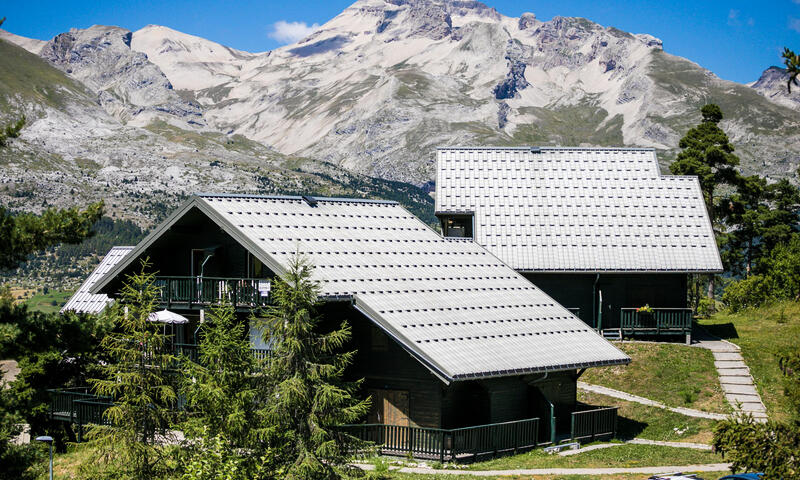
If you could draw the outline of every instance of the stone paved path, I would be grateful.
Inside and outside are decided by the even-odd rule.
[[[615,468],[555,468],[533,469],[487,470],[483,471],[459,469],[436,469],[420,467],[406,467],[396,468],[390,467],[391,471],[403,473],[428,474],[433,475],[463,475],[487,477],[528,475],[603,475],[636,474],[651,475],[678,472],[720,472],[728,470],[732,464],[726,463],[709,464],[674,466]],[[357,464],[358,467],[364,470],[374,470],[374,465],[366,464]]]
[[[687,416],[717,420],[721,420],[727,418],[725,414],[706,412],[698,410],[680,407],[670,407],[660,402],[653,400],[606,387],[597,385],[589,384],[579,381],[577,386],[580,389],[617,398],[624,400],[638,403],[664,409]]]
[[[738,346],[732,343],[715,338],[700,329],[700,334],[696,336],[696,346],[710,350],[714,357],[714,363],[719,375],[719,380],[726,399],[733,408],[750,414],[758,421],[767,421],[767,411],[755,386],[749,369],[745,363]]]
[[[604,443],[592,445],[572,450],[565,450],[557,453],[560,456],[570,456],[594,450],[609,448],[619,446],[626,444],[651,445],[664,446],[680,448],[688,448],[698,450],[711,451],[713,446],[705,444],[686,442],[677,442],[659,441],[639,438],[635,438],[621,443]]]

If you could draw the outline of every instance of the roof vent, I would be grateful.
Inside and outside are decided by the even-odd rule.
[[[537,154],[541,153],[541,147],[531,146],[530,149],[530,153]]]
[[[311,207],[316,207],[318,202],[317,201],[314,197],[308,196],[302,196],[302,199]]]

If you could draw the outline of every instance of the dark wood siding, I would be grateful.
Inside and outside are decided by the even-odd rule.
[[[349,348],[357,351],[353,364],[347,371],[348,379],[364,379],[363,394],[399,391],[408,392],[408,417],[410,425],[437,428],[442,426],[442,391],[444,384],[425,367],[393,340],[389,338],[370,321],[346,302],[329,303],[322,307],[320,313],[325,316],[325,322],[331,325],[340,324],[342,319],[347,319],[353,331],[352,339]],[[376,411],[377,405],[373,405],[373,420]],[[374,400],[383,402],[383,396]]]
[[[687,274],[671,273],[656,274],[650,273],[608,274],[589,274],[543,273],[527,274],[523,275],[566,308],[580,308],[580,318],[590,326],[597,327],[597,316],[598,292],[602,292],[602,328],[611,328],[619,326],[621,308],[639,307],[647,304],[655,308],[685,308],[687,304]]]

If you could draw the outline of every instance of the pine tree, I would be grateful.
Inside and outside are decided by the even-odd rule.
[[[190,465],[209,455],[215,458],[216,453],[224,452],[224,462],[206,460],[202,463],[205,467],[205,473],[211,475],[235,468],[238,478],[258,479],[275,468],[272,450],[274,427],[264,422],[265,416],[261,410],[271,390],[270,378],[264,375],[262,362],[256,360],[250,347],[244,323],[237,321],[233,307],[228,303],[212,306],[206,315],[206,320],[201,326],[198,348],[198,362],[185,361],[183,370],[184,384],[182,390],[186,400],[186,419],[182,425],[191,450]],[[195,469],[192,478],[199,477],[200,469]],[[248,452],[241,456],[240,451]]]
[[[718,126],[723,118],[722,110],[716,105],[709,104],[701,108],[702,119],[700,124],[690,129],[680,141],[679,146],[682,150],[677,156],[676,160],[670,165],[670,172],[676,175],[690,175],[698,177],[701,189],[712,224],[718,226],[719,215],[715,206],[719,189],[723,185],[735,186],[740,177],[735,167],[739,164],[739,159],[734,153],[734,148],[725,132]],[[714,276],[710,275],[707,296],[713,299],[714,289]],[[716,228],[715,233],[719,234],[720,229]]]
[[[160,325],[148,318],[155,309],[156,288],[154,275],[148,272],[149,265],[143,261],[141,271],[128,277],[122,288],[120,298],[108,311],[117,326],[116,331],[105,336],[100,344],[111,361],[102,368],[105,378],[89,380],[97,394],[111,398],[114,404],[104,414],[110,425],[95,427],[91,435],[102,453],[110,450],[118,455],[110,458],[122,475],[132,478],[148,480],[162,477],[166,467],[160,445],[172,427],[177,397],[172,373],[176,359],[167,346],[167,337],[161,330]]]
[[[14,269],[31,254],[61,243],[75,244],[93,235],[93,225],[101,218],[104,207],[103,202],[97,202],[88,206],[84,211],[74,208],[60,210],[54,209],[47,210],[40,216],[28,213],[13,215],[4,208],[0,206],[0,269]]]
[[[288,272],[273,285],[274,303],[266,312],[265,320],[268,327],[268,341],[272,343],[273,353],[268,372],[277,382],[267,409],[268,420],[286,435],[285,454],[286,478],[307,480],[339,478],[346,473],[345,466],[349,457],[350,447],[357,443],[356,439],[340,431],[337,426],[358,421],[367,413],[370,401],[353,398],[361,382],[343,382],[344,369],[352,362],[355,352],[339,352],[351,338],[351,329],[346,320],[333,330],[324,331],[315,312],[318,304],[319,286],[311,279],[313,268],[309,262],[298,254],[291,259]]]
[[[788,48],[785,47],[782,56],[789,75],[787,82],[787,89],[790,94],[791,92],[791,84],[798,85],[797,78],[800,73],[800,56]]]

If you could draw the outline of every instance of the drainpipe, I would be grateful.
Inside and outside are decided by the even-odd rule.
[[[600,289],[598,292],[598,331],[602,333],[602,292]]]
[[[596,304],[597,286],[600,278],[600,274],[598,273],[595,280],[593,284],[593,299],[592,303],[593,313],[592,319],[597,327],[597,315]],[[599,332],[599,326],[598,329]]]

